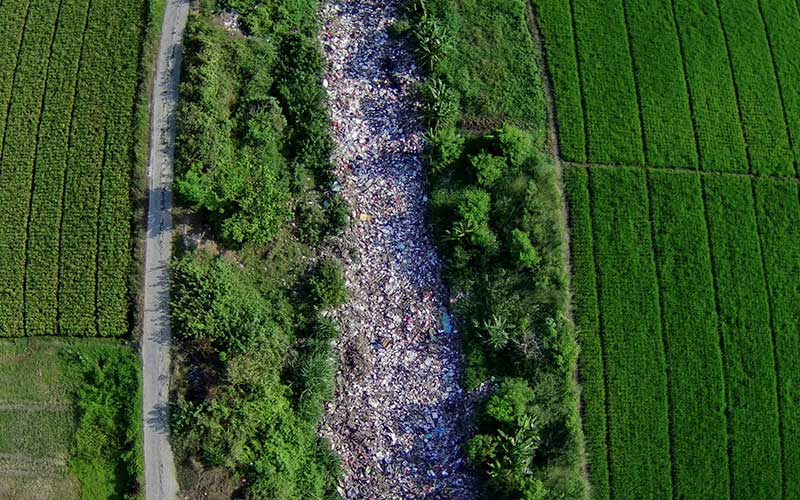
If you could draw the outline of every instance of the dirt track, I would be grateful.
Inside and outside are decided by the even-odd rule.
[[[142,350],[142,364],[145,483],[145,500],[175,500],[178,489],[173,454],[169,443],[168,409],[170,367],[170,334],[168,268],[171,252],[172,225],[171,210],[175,124],[174,119],[182,51],[182,38],[189,10],[189,0],[167,0],[162,30],[151,104],[151,124],[150,157],[148,169],[148,207],[146,245]]]

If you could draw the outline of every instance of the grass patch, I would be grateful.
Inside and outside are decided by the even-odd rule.
[[[472,2],[411,1],[407,9],[416,54],[429,73],[420,93],[423,115],[429,126],[426,155],[430,198],[428,216],[444,262],[444,276],[456,300],[453,308],[463,336],[466,362],[465,384],[470,390],[492,379],[499,388],[484,404],[475,422],[478,432],[465,447],[466,458],[481,477],[484,496],[497,499],[536,498],[584,498],[588,492],[583,473],[583,439],[577,407],[577,388],[574,377],[577,353],[574,330],[568,315],[568,286],[562,194],[558,170],[544,158],[544,99],[525,1],[493,1],[491,11]]]
[[[103,499],[138,499],[141,467],[140,439],[141,427],[138,356],[131,348],[120,343],[84,340],[33,339],[0,342],[0,379],[17,375],[12,388],[4,387],[0,394],[4,406],[0,410],[0,451],[14,457],[0,463],[0,469],[9,472],[0,474],[0,490],[16,491],[20,477],[26,477],[34,484],[41,483],[43,488],[51,488],[53,484],[65,484],[65,492],[50,498]],[[33,375],[21,379],[19,373]]]
[[[475,0],[426,0],[425,5],[427,10],[447,34],[449,41],[433,73],[459,92],[462,110],[461,119],[466,129],[488,130],[504,123],[510,123],[530,130],[543,131],[545,121],[544,92],[539,76],[536,54],[528,28],[527,11],[523,2],[516,0],[492,0],[488,2]]]

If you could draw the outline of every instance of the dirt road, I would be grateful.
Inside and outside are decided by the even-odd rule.
[[[150,157],[148,171],[148,207],[146,245],[142,350],[145,485],[145,500],[175,500],[178,488],[173,455],[169,441],[168,408],[170,368],[170,336],[168,268],[171,252],[172,222],[171,213],[175,123],[174,119],[182,51],[182,38],[189,10],[189,0],[167,0],[158,55],[151,107],[151,124]]]

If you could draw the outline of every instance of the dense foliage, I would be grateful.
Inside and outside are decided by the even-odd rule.
[[[147,1],[130,1],[121,6],[112,1],[89,2],[75,0],[61,3],[43,1],[23,2],[4,2],[0,9],[0,39],[3,80],[0,86],[0,130],[4,138],[0,161],[0,245],[3,249],[0,267],[0,335],[81,335],[120,336],[128,334],[130,249],[130,178],[132,169],[133,117],[141,46]]]
[[[229,494],[246,494],[248,498],[276,500],[336,498],[337,459],[315,431],[326,401],[332,395],[334,368],[330,341],[338,335],[337,326],[324,312],[346,300],[343,275],[336,261],[319,255],[324,237],[339,233],[348,219],[348,209],[328,186],[332,178],[329,166],[331,148],[322,76],[323,60],[317,40],[316,1],[266,2],[229,0],[201,2],[199,11],[190,18],[186,41],[187,50],[178,116],[177,159],[177,191],[190,224],[210,227],[213,241],[191,249],[188,239],[172,266],[172,324],[178,343],[179,374],[171,417],[178,452],[190,472],[184,487],[190,490],[206,471],[224,470],[231,481],[217,486]],[[217,18],[223,8],[238,12],[239,29],[225,29]]]
[[[308,176],[321,182],[328,179],[327,167],[331,146],[324,109],[324,89],[320,86],[321,56],[316,41],[308,27],[314,3],[293,2],[271,4],[234,2],[222,3],[217,8],[232,7],[242,10],[241,26],[250,37],[233,36],[218,25],[207,20],[190,23],[187,32],[187,57],[181,90],[177,143],[177,193],[212,223],[225,245],[236,246],[246,242],[264,245],[273,239],[292,215],[291,184],[305,184]],[[309,234],[320,233],[329,222],[294,199],[294,204],[309,226]],[[204,9],[211,13],[215,8],[210,1]]]
[[[411,35],[421,61],[428,67],[429,76],[420,93],[422,114],[431,128],[427,138],[427,158],[430,195],[429,217],[445,261],[445,277],[455,299],[455,312],[463,335],[466,360],[465,383],[470,390],[491,379],[499,382],[499,390],[489,398],[477,422],[479,433],[467,443],[466,452],[470,463],[482,475],[486,499],[585,498],[587,490],[582,472],[583,449],[574,376],[578,351],[569,319],[562,193],[556,168],[543,158],[544,102],[535,67],[536,58],[528,29],[526,5],[521,1],[497,2],[491,16],[467,2],[431,1],[410,3],[407,9],[413,28]],[[506,121],[525,125],[525,129],[506,124],[484,133],[469,132],[473,127]],[[502,77],[484,67],[487,63],[506,72]],[[492,53],[491,59],[472,56],[483,51]],[[525,83],[525,96],[515,92]]]
[[[183,349],[191,353],[191,366],[186,367],[192,380],[173,408],[172,423],[184,451],[195,452],[208,465],[234,470],[245,480],[251,497],[269,499],[330,498],[335,485],[336,459],[315,433],[323,402],[332,394],[333,366],[328,339],[314,340],[311,331],[312,325],[295,323],[304,321],[282,289],[258,287],[237,265],[212,256],[188,254],[173,264],[173,321]]]
[[[90,348],[64,348],[65,372],[73,385],[72,389],[77,423],[70,452],[69,467],[81,483],[81,499],[123,498],[132,500],[140,497],[140,479],[143,469],[142,453],[140,448],[142,436],[141,393],[139,389],[139,360],[137,354],[127,347],[122,347],[111,344],[98,344]]]

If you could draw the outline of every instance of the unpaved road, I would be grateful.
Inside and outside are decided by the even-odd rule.
[[[189,9],[189,0],[167,0],[160,42],[151,106],[151,124],[150,157],[148,171],[148,206],[146,242],[142,353],[145,485],[145,500],[175,500],[178,489],[174,460],[169,440],[168,409],[170,366],[170,340],[168,267],[171,254],[172,220],[171,215],[175,124],[174,120],[182,52],[182,40]]]

